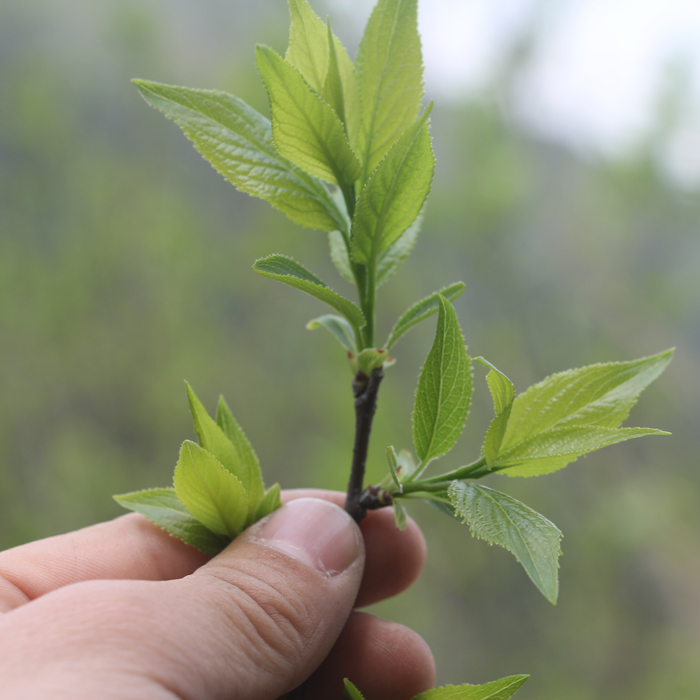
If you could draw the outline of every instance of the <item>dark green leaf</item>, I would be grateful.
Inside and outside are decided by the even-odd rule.
[[[374,170],[360,194],[352,221],[352,255],[355,261],[366,264],[373,263],[381,253],[388,250],[406,231],[419,215],[430,189],[435,165],[427,121],[432,105],[430,105],[419,120],[409,127]]]
[[[230,540],[209,530],[189,513],[172,488],[152,489],[113,496],[115,500],[124,507],[145,516],[155,524],[189,545],[211,556],[215,556],[227,545]]]
[[[420,40],[417,24],[417,0],[379,0],[372,13],[360,45],[356,61],[362,117],[358,152],[363,164],[363,182],[368,177],[401,134],[414,122],[419,113],[423,92],[423,69]]]
[[[137,80],[135,84],[148,102],[178,124],[200,153],[213,167],[239,190],[267,201],[295,222],[307,227],[330,231],[346,227],[346,217],[320,180],[307,174],[279,154],[273,143],[270,121],[236,97],[220,91],[191,89]]]
[[[478,686],[466,684],[458,686],[445,686],[424,692],[416,696],[411,700],[509,700],[530,676],[524,675],[516,675]]]
[[[356,354],[357,352],[353,329],[345,318],[334,315],[324,315],[308,322],[306,326],[307,330],[314,330],[322,327],[329,331],[343,347],[351,353]]]
[[[350,323],[357,335],[361,327],[366,324],[363,314],[355,304],[334,292],[320,280],[298,263],[290,258],[280,255],[272,255],[257,261],[252,268],[263,275],[277,280],[311,295],[324,302],[342,314]]]
[[[543,516],[507,495],[486,487],[455,481],[449,487],[448,494],[456,511],[460,514],[474,536],[481,538],[492,544],[497,544],[509,550],[523,566],[531,579],[547,599],[554,604],[558,593],[558,558],[560,554],[560,542],[562,535],[558,528]]]
[[[465,286],[463,282],[459,282],[448,286],[436,292],[421,300],[408,309],[397,321],[386,342],[385,346],[388,350],[396,343],[399,338],[411,328],[423,320],[428,318],[438,311],[439,307],[439,297],[442,296],[452,302],[463,293]]]
[[[491,422],[485,436],[482,449],[483,453],[486,458],[489,468],[493,468],[497,459],[509,419],[513,401],[515,397],[515,389],[513,383],[493,365],[480,356],[474,360],[490,369],[486,379],[493,399],[495,416]]]
[[[244,487],[238,478],[229,472],[208,452],[193,442],[184,441],[174,475],[174,485],[177,496],[193,517],[215,533],[234,538],[244,527],[248,512],[248,499]]]
[[[268,47],[258,45],[256,54],[258,68],[270,98],[274,142],[279,152],[306,172],[329,182],[341,184],[352,184],[360,174],[360,165],[349,144],[342,123],[330,105],[315,92],[304,79],[299,71]]]
[[[469,409],[472,387],[470,362],[455,312],[449,301],[439,295],[439,315],[435,340],[420,374],[413,412],[413,437],[417,455],[425,466],[431,460],[448,452],[455,444],[463,428]]]

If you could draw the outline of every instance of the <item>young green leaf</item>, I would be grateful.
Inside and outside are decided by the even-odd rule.
[[[550,472],[565,465],[579,455],[600,447],[643,435],[661,433],[644,429],[629,429],[614,431],[627,417],[642,390],[661,374],[670,361],[673,351],[669,350],[654,356],[630,362],[598,364],[553,375],[530,388],[514,400],[508,424],[496,463],[496,468],[517,467],[506,471],[510,476],[535,475]],[[565,430],[579,427],[581,430]]]
[[[416,696],[411,700],[509,700],[530,676],[527,675],[515,675],[478,686],[466,684],[458,686],[445,686],[424,692]]]
[[[398,271],[411,253],[414,247],[421,229],[423,218],[423,211],[393,245],[384,252],[380,254],[377,262],[376,281],[377,289],[394,276]]]
[[[259,504],[254,516],[254,523],[265,517],[281,506],[280,493],[280,487],[279,483],[274,483],[266,492]]]
[[[329,50],[326,27],[323,22],[315,13],[306,0],[289,0],[290,24],[289,44],[285,57],[286,61],[296,68],[302,75],[306,81],[317,93],[321,94],[328,70],[329,62]]]
[[[403,449],[397,454],[397,472],[401,481],[404,482],[410,477],[411,477],[416,470],[418,466],[409,450]]]
[[[420,40],[417,24],[417,0],[379,0],[371,15],[359,48],[356,65],[362,110],[362,119],[359,142],[359,152],[363,167],[362,182],[366,180],[397,139],[415,120],[419,112],[423,93],[423,69]]]
[[[331,30],[330,21],[328,18],[327,23],[327,39],[329,59],[328,62],[328,70],[321,94],[324,99],[329,103],[336,113],[343,124],[345,124],[345,106],[344,93],[338,58],[335,47],[335,38]]]
[[[389,446],[386,451],[387,459],[394,487],[400,494],[403,490],[403,487],[398,475],[399,466],[397,456],[393,446]]]
[[[393,506],[395,522],[397,529],[401,531],[405,530],[407,523],[407,514],[405,509],[401,503],[396,499],[393,500]]]
[[[211,556],[215,556],[227,545],[230,540],[211,531],[190,514],[177,496],[173,488],[162,488],[160,489],[151,489],[113,496],[114,500],[124,507],[145,516],[155,524],[189,545]]]
[[[502,493],[486,487],[455,481],[448,488],[448,494],[455,509],[470,528],[473,535],[493,544],[497,544],[509,550],[523,566],[528,575],[545,597],[552,603],[556,603],[558,591],[558,559],[562,534],[557,527],[544,517],[520,502]]]
[[[333,40],[333,50],[342,86],[343,108],[343,114],[341,118],[345,125],[349,142],[354,153],[359,153],[359,134],[362,117],[360,107],[359,86],[355,68],[344,46],[336,36],[332,34]],[[324,86],[324,91],[328,90]]]
[[[279,281],[307,293],[324,302],[342,314],[349,322],[357,335],[366,322],[360,309],[352,302],[334,292],[319,279],[294,260],[282,255],[272,255],[255,261],[253,269],[263,275]]]
[[[199,152],[222,175],[238,189],[250,195],[262,198],[295,222],[307,227],[330,231],[347,226],[345,213],[338,206],[320,180],[307,174],[279,154],[273,142],[270,121],[238,98],[220,91],[191,89],[137,80],[134,83],[148,103],[177,123]]]
[[[351,262],[343,236],[340,231],[335,231],[329,232],[328,237],[331,259],[341,276],[348,281],[354,284],[355,280],[351,267]]]
[[[256,56],[258,68],[270,98],[273,138],[279,153],[310,174],[332,183],[351,184],[359,177],[360,165],[348,142],[342,123],[330,105],[317,94],[304,79],[300,72],[269,47],[257,46]]]
[[[506,375],[501,372],[493,365],[482,357],[474,360],[490,369],[486,378],[489,389],[493,399],[495,416],[491,422],[485,436],[482,449],[483,453],[486,458],[489,468],[494,468],[507,426],[512,406],[515,396],[515,389],[513,384]]]
[[[324,315],[308,322],[306,326],[307,330],[314,330],[323,327],[349,352],[356,354],[357,351],[353,329],[345,318],[335,315]]]
[[[355,261],[366,264],[374,263],[380,253],[388,250],[406,231],[420,214],[431,186],[435,163],[427,121],[431,108],[431,103],[419,120],[409,127],[380,162],[367,181],[359,196],[352,222],[352,255]]]
[[[240,480],[224,468],[209,452],[192,442],[184,441],[174,475],[174,485],[177,496],[193,517],[215,533],[233,538],[243,529],[248,513],[248,497]]]
[[[431,460],[448,452],[455,444],[463,428],[469,409],[472,387],[470,362],[455,312],[450,302],[438,294],[439,314],[435,340],[420,374],[413,412],[413,439],[417,454],[425,466]]]
[[[237,470],[229,470],[237,476],[246,490],[249,500],[249,510],[246,525],[253,523],[253,514],[264,494],[265,488],[262,472],[258,458],[253,448],[242,429],[232,414],[223,396],[220,396],[217,407],[216,426],[221,430],[235,450],[238,458]],[[216,457],[221,462],[217,454],[204,445],[202,445]],[[199,411],[208,416],[201,403]]]
[[[622,428],[618,429],[584,425],[580,426],[573,425],[549,429],[535,434],[531,437],[520,442],[510,449],[501,450],[494,468],[510,476],[532,476],[553,471],[575,461],[577,457],[614,444],[640,437],[651,435],[669,435],[669,433],[659,430],[643,428]]]
[[[346,678],[344,681],[343,700],[364,700],[363,696],[353,683],[352,683]]]
[[[411,328],[420,322],[428,318],[438,311],[439,307],[439,298],[442,296],[452,302],[461,295],[465,288],[465,283],[459,282],[448,286],[436,292],[421,300],[408,309],[398,320],[394,326],[386,342],[385,346],[388,350],[396,343],[399,338]]]
[[[376,348],[366,348],[360,352],[353,362],[357,365],[357,370],[363,372],[366,376],[370,375],[372,371],[384,365],[385,367],[394,364],[394,359],[389,357],[385,350]]]

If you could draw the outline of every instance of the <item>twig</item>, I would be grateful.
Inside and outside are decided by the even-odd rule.
[[[368,378],[363,372],[358,372],[353,382],[353,388],[356,422],[355,439],[351,472],[348,486],[345,509],[358,523],[365,517],[366,511],[361,501],[370,435],[377,404],[377,396],[380,384],[384,376],[383,369],[380,367],[373,370]]]

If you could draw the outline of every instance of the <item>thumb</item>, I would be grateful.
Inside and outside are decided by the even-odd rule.
[[[190,614],[207,639],[201,646],[199,669],[209,677],[195,680],[188,669],[186,698],[232,697],[255,700],[278,697],[301,684],[327,656],[347,621],[359,589],[364,565],[363,538],[357,525],[345,511],[326,500],[305,498],[292,501],[246,532],[222,553],[180,584],[198,601]]]
[[[139,699],[174,698],[181,700],[274,700],[301,684],[327,656],[346,622],[358,592],[364,564],[364,547],[359,528],[346,512],[328,501],[311,498],[294,500],[248,530],[220,554],[187,578],[168,581],[92,581],[66,586],[17,609],[0,619],[7,647],[0,641],[0,652],[6,652],[9,686],[0,691],[0,697],[46,697],[79,699],[91,697]]]

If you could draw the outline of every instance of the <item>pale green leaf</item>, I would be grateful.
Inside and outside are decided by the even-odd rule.
[[[239,463],[238,471],[232,471],[241,481],[248,495],[249,501],[249,510],[246,525],[251,524],[254,512],[264,494],[265,486],[259,461],[257,455],[242,429],[232,414],[223,396],[220,396],[217,407],[216,424],[222,431],[233,446],[237,454]]]
[[[184,441],[174,475],[174,486],[178,497],[193,517],[215,533],[233,538],[243,529],[248,513],[248,499],[244,487],[238,478],[229,472],[208,452],[194,442]]]
[[[495,416],[491,422],[485,436],[482,449],[483,453],[486,458],[489,468],[493,468],[496,462],[506,429],[515,395],[515,389],[513,384],[506,375],[489,362],[480,356],[474,360],[490,369],[486,377],[488,386],[493,399]]]
[[[218,554],[228,543],[230,539],[212,532],[189,513],[172,488],[162,488],[160,489],[151,489],[114,496],[115,501],[126,508],[141,514],[158,526],[184,542],[211,556]]]
[[[431,460],[448,452],[455,444],[463,428],[469,409],[472,387],[470,362],[455,312],[450,302],[439,295],[439,314],[435,340],[420,374],[413,412],[413,439],[417,454],[425,466]]]
[[[427,120],[432,105],[430,105],[419,120],[409,127],[381,161],[368,179],[359,196],[352,222],[352,257],[357,262],[368,264],[376,260],[380,253],[387,250],[405,233],[421,212],[432,182],[435,161],[432,149]]]
[[[372,371],[380,367],[386,363],[393,364],[393,358],[388,357],[386,350],[375,348],[366,348],[359,353],[355,360],[358,370],[362,372],[369,377]]]
[[[281,491],[279,483],[275,483],[265,492],[264,496],[261,500],[255,513],[254,523],[270,514],[281,506],[281,502],[280,495]]]
[[[549,429],[535,434],[507,450],[502,450],[496,462],[496,468],[501,471],[511,467],[533,463],[533,469],[537,467],[535,461],[563,458],[567,458],[567,462],[573,461],[579,456],[615,444],[635,438],[651,435],[668,435],[669,433],[653,429],[641,428],[622,428],[618,429],[584,425],[582,426],[567,426]]]
[[[345,318],[334,315],[324,315],[308,322],[306,326],[307,330],[314,330],[323,327],[349,352],[356,354],[357,352],[353,329]]]
[[[503,449],[508,449],[520,441],[549,428],[571,425],[594,425],[610,428],[618,427],[627,417],[642,390],[658,377],[671,360],[672,349],[654,356],[630,362],[619,362],[593,365],[556,374],[531,387],[514,400],[508,428],[503,444]]]
[[[420,39],[417,24],[417,0],[379,0],[373,10],[359,48],[355,66],[358,78],[362,116],[358,152],[363,165],[363,182],[368,177],[398,138],[415,120],[419,112],[423,93],[423,69]]]
[[[412,251],[414,247],[421,229],[423,218],[423,211],[393,245],[380,254],[377,262],[376,279],[376,286],[378,288],[391,279],[398,271],[404,263]]]
[[[361,113],[358,81],[355,68],[345,48],[337,37],[333,35],[334,52],[337,62],[338,71],[341,79],[343,94],[344,121],[349,142],[354,153],[359,153],[359,133],[361,125]]]
[[[387,459],[394,487],[400,493],[404,490],[398,474],[399,466],[397,456],[393,446],[389,446],[386,451]]]
[[[364,700],[363,696],[353,683],[352,683],[346,678],[344,681],[343,700]]]
[[[418,467],[410,451],[406,449],[402,449],[397,456],[397,472],[401,481],[404,482],[412,476]]]
[[[515,398],[495,467],[512,476],[532,476],[551,472],[575,460],[576,456],[619,442],[644,435],[665,433],[648,429],[631,429],[615,430],[627,416],[642,390],[661,374],[670,361],[672,354],[671,350],[653,356],[630,362],[599,364],[552,375]]]
[[[530,676],[526,675],[515,675],[481,685],[472,685],[466,684],[458,686],[445,686],[424,692],[416,696],[411,700],[509,700]]]
[[[321,93],[322,97],[329,103],[336,113],[343,124],[345,124],[345,106],[344,93],[338,58],[335,47],[336,45],[335,38],[331,30],[330,21],[328,18],[327,23],[327,39],[329,60],[328,61],[328,69]]]
[[[274,142],[280,154],[294,163],[306,172],[329,182],[340,184],[352,184],[360,174],[360,165],[348,142],[342,123],[331,106],[316,93],[304,79],[299,71],[268,47],[258,46],[256,51],[257,65],[270,99]]]
[[[270,121],[238,98],[220,91],[191,89],[137,80],[133,81],[147,102],[177,123],[196,148],[213,167],[239,190],[265,200],[295,222],[307,227],[329,231],[346,227],[346,215],[329,194],[324,183],[304,172],[291,162],[279,154],[273,142]]]
[[[329,242],[331,259],[341,276],[348,281],[354,284],[355,280],[351,267],[351,263],[347,248],[342,233],[336,230],[329,233],[328,238]]]
[[[289,0],[290,24],[290,32],[288,48],[284,58],[299,71],[307,82],[316,92],[320,94],[324,85],[329,64],[329,51],[326,28],[323,22],[315,13],[306,0]]]
[[[366,322],[360,309],[352,302],[334,292],[319,279],[294,260],[282,255],[272,255],[255,262],[253,269],[263,275],[277,280],[311,295],[327,304],[343,315],[350,323],[357,335]]]
[[[558,558],[560,554],[560,542],[562,535],[558,528],[543,516],[510,496],[486,487],[455,481],[449,487],[448,494],[456,511],[460,514],[474,536],[503,547],[510,551],[523,566],[531,579],[547,599],[554,604],[558,593]]]
[[[393,506],[395,522],[397,529],[401,531],[405,530],[407,523],[407,514],[405,509],[401,503],[397,499],[393,499]]]
[[[385,347],[389,350],[396,342],[403,335],[411,328],[420,322],[428,318],[438,311],[439,307],[439,298],[442,296],[452,302],[461,295],[465,288],[465,283],[459,282],[448,286],[436,292],[421,300],[409,308],[398,320],[394,326],[386,342]]]

